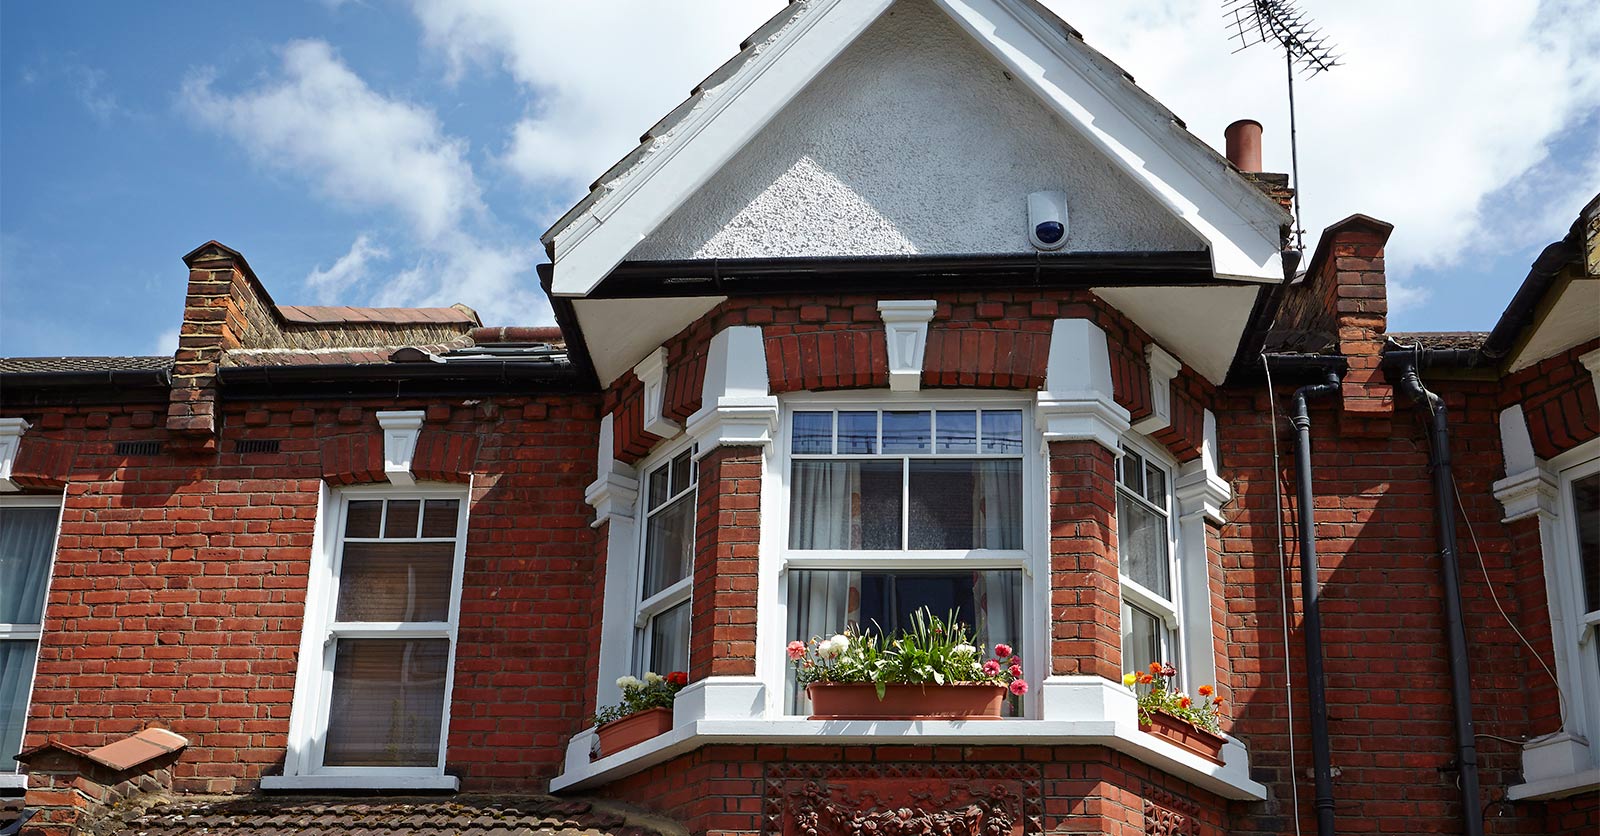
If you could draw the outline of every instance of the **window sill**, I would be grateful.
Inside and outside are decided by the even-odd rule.
[[[1537,800],[1550,800],[1600,789],[1600,768],[1592,768],[1586,770],[1524,783],[1507,788],[1507,798],[1512,801]]]
[[[28,775],[21,773],[5,773],[0,775],[0,790],[13,790],[26,789],[28,781]]]
[[[423,776],[394,776],[376,772],[367,774],[279,776],[264,776],[261,781],[261,790],[266,791],[351,790],[382,790],[455,791],[459,789],[459,778],[451,775]]]

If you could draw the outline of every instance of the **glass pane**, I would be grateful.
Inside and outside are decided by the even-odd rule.
[[[33,672],[37,643],[33,641],[14,641],[0,641],[0,773],[14,773],[19,766],[11,757],[20,751]]]
[[[877,550],[900,548],[902,501],[902,462],[898,460],[881,461],[794,461],[791,495],[790,549],[844,549]]]
[[[927,411],[916,412],[883,412],[883,453],[927,453],[931,451],[931,413]]]
[[[429,500],[425,501],[422,537],[454,538],[456,534],[460,505],[459,500]]]
[[[390,500],[388,505],[384,528],[384,537],[389,539],[400,538],[413,538],[417,537],[420,508],[420,500]]]
[[[911,549],[1022,549],[1022,461],[1014,459],[973,460],[913,460],[910,464],[910,516],[908,529]]]
[[[37,624],[41,622],[59,512],[55,507],[0,507],[0,623]],[[10,770],[14,762],[0,763],[0,770]]]
[[[1138,454],[1130,450],[1125,450],[1119,460],[1119,481],[1131,490],[1142,495],[1143,491],[1143,458]]]
[[[434,767],[438,766],[449,652],[449,639],[341,639],[337,641],[324,761],[326,766]]]
[[[977,452],[977,413],[973,411],[938,411],[936,417],[937,442],[936,453],[969,454]]]
[[[678,671],[687,671],[689,664],[688,654],[690,630],[690,607],[688,601],[661,612],[652,620],[651,645],[645,670],[665,674]]]
[[[830,636],[848,627],[889,630],[908,627],[912,612],[924,607],[941,616],[957,610],[958,620],[972,627],[977,642],[991,649],[996,643],[1012,644],[1018,658],[1026,658],[1022,617],[1022,578],[1019,570],[944,572],[865,572],[842,570],[800,570],[789,572],[787,641]],[[807,700],[789,672],[787,701],[789,713],[809,713]],[[1021,701],[1012,701],[1007,713],[1016,714]]]
[[[792,452],[799,454],[832,454],[833,413],[829,412],[794,412],[792,419],[793,434],[792,443]]]
[[[646,531],[645,575],[643,597],[648,598],[688,576],[693,564],[694,527],[696,506],[694,495],[688,494],[678,499],[650,518]]]
[[[671,495],[669,482],[670,478],[670,462],[659,467],[650,474],[648,489],[648,508],[652,510],[658,507],[668,499]]]
[[[1122,574],[1153,592],[1170,599],[1167,519],[1118,490],[1117,501],[1118,512],[1117,523],[1118,547]]]
[[[1123,624],[1123,667],[1125,671],[1146,672],[1151,663],[1157,662],[1166,663],[1172,661],[1163,658],[1162,645],[1166,628],[1160,619],[1139,608],[1129,606],[1126,611],[1128,615]]]
[[[990,411],[986,409],[982,414],[983,452],[993,454],[1018,455],[1022,453],[1022,413],[1018,410]]]
[[[1164,508],[1168,507],[1167,498],[1166,476],[1165,471],[1154,465],[1146,463],[1146,476],[1144,496],[1158,506]]]
[[[1572,481],[1573,506],[1575,511],[1579,561],[1583,577],[1586,607],[1589,612],[1600,610],[1600,473]]]
[[[877,412],[839,412],[838,417],[838,454],[874,454],[877,450]]]
[[[692,481],[692,475],[694,471],[694,464],[692,460],[692,450],[685,450],[673,459],[671,465],[671,492],[675,496],[688,489]]]
[[[350,501],[347,506],[345,536],[353,538],[379,538],[383,502],[379,500]]]
[[[336,620],[343,622],[442,622],[448,620],[455,548],[455,542],[426,543],[346,543],[342,558]]]

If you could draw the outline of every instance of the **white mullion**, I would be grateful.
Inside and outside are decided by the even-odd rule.
[[[911,505],[909,487],[909,468],[910,460],[909,456],[901,456],[903,492],[902,501],[900,551],[905,552],[910,551],[909,538],[909,518],[911,510]]]
[[[42,624],[28,623],[0,623],[0,641],[25,641],[29,640],[36,641],[41,638],[42,630]]]

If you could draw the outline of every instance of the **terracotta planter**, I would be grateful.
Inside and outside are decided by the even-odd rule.
[[[1141,721],[1139,726],[1141,730],[1166,740],[1181,748],[1219,764],[1223,763],[1221,751],[1226,742],[1225,738],[1198,727],[1185,720],[1160,711],[1155,711],[1150,714],[1151,722],[1147,724]]]
[[[809,719],[895,719],[902,720],[999,719],[1007,688],[995,685],[889,685],[881,702],[873,684],[835,684],[813,683],[806,688],[814,712]]]
[[[606,724],[597,729],[602,758],[669,731],[673,723],[672,709],[658,707],[645,710]]]

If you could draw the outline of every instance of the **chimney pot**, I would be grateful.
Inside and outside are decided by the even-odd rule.
[[[1254,173],[1262,171],[1262,124],[1253,120],[1246,119],[1233,122],[1225,130],[1226,158],[1241,171]]]

